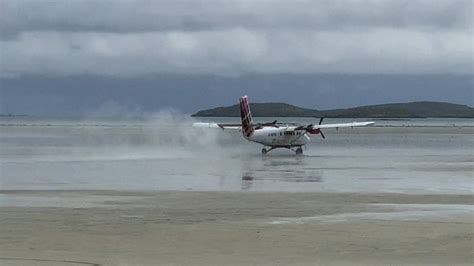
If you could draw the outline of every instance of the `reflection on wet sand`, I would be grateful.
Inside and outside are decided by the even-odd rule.
[[[278,182],[301,183],[308,183],[321,182],[323,181],[322,176],[322,171],[314,172],[310,175],[300,175],[293,173],[290,175],[288,175],[288,172],[278,173],[271,175],[266,175],[266,174],[259,176],[259,172],[255,170],[255,172],[242,175],[242,184],[241,186],[242,190],[247,190],[252,189],[253,186],[260,183],[263,186],[265,186],[266,182]],[[303,170],[301,174],[306,174]]]
[[[250,175],[245,175],[243,176],[242,177],[242,184],[241,186],[242,190],[248,190],[252,188],[254,177]]]

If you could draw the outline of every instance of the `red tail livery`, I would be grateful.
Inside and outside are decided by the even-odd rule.
[[[242,123],[242,132],[244,136],[249,137],[254,133],[254,129],[252,125],[253,122],[248,102],[248,100],[247,96],[242,96],[240,99],[240,111]]]

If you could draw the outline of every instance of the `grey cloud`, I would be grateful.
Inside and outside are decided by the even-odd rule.
[[[71,75],[89,73],[108,75],[132,76],[157,73],[212,73],[225,75],[244,73],[408,73],[472,73],[471,35],[447,32],[437,33],[384,29],[360,33],[343,32],[275,31],[271,32],[234,29],[235,30],[196,32],[166,32],[126,34],[36,32],[23,34],[21,40],[4,42],[1,50],[4,63],[2,72],[9,74],[19,73]]]
[[[179,31],[219,30],[231,28],[263,29],[282,28],[299,29],[303,28],[320,30],[331,29],[378,27],[398,28],[403,27],[414,27],[426,29],[451,28],[472,29],[472,0],[444,1],[422,0],[383,1],[379,0],[365,1],[328,0],[324,1],[245,1],[154,1],[134,0],[60,1],[34,1],[2,0],[0,24],[2,36],[9,36],[27,31],[65,31],[124,32]]]
[[[430,0],[376,1],[193,1],[135,1],[131,0],[111,1],[33,1],[1,0],[0,5],[0,28],[3,38],[0,42],[0,76],[9,77],[25,74],[60,75],[94,74],[120,76],[136,76],[157,73],[206,73],[224,75],[237,75],[246,73],[473,73],[472,1],[434,1]]]

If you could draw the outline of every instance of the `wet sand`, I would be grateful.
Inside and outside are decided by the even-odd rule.
[[[0,194],[4,199],[0,208],[0,265],[319,265],[367,265],[410,264],[469,265],[473,263],[474,231],[473,211],[474,199],[472,195],[427,194],[419,195],[383,193],[363,194],[340,193],[232,192],[184,192],[94,191],[67,191],[51,190],[47,191],[3,190]],[[13,197],[12,201],[4,200]]]

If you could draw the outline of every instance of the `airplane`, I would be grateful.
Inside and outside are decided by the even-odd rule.
[[[243,136],[246,140],[258,143],[264,146],[261,151],[263,155],[275,149],[284,148],[294,151],[298,155],[304,154],[302,147],[308,142],[312,139],[307,135],[315,135],[319,134],[324,140],[326,138],[321,129],[352,127],[360,127],[372,125],[375,122],[359,122],[328,124],[322,124],[324,118],[322,117],[317,125],[312,124],[306,125],[300,125],[280,123],[276,120],[269,123],[254,123],[252,118],[247,95],[240,97],[240,104],[241,124],[229,124],[207,123],[198,122],[193,124],[194,127],[205,128],[219,128],[223,130],[228,129],[240,130]]]

